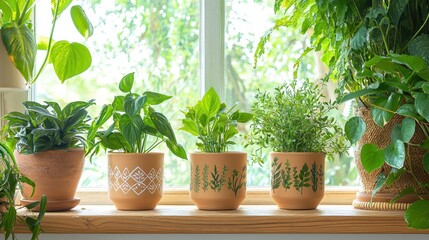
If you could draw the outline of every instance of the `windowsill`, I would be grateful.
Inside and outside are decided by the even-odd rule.
[[[351,234],[362,233],[417,233],[428,234],[429,230],[421,231],[407,228],[402,211],[380,211],[358,210],[349,205],[321,205],[315,210],[282,210],[273,205],[242,205],[238,210],[230,211],[202,211],[191,205],[159,205],[155,210],[147,211],[117,211],[113,205],[79,205],[74,210],[67,212],[57,212],[47,213],[44,218],[42,227],[47,234],[52,233],[142,233],[259,233],[347,233]],[[16,227],[16,232],[27,232],[22,224]]]

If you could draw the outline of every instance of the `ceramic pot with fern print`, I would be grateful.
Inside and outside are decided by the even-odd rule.
[[[321,153],[305,152],[292,152],[288,153],[284,152],[273,152],[270,154],[271,166],[271,197],[280,209],[316,209],[324,195],[325,154]]]
[[[204,153],[202,152],[190,153],[191,169],[190,192],[191,199],[200,210],[232,210],[237,209],[246,196],[247,153],[243,152]]]

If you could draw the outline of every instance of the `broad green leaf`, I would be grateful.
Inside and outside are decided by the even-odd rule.
[[[409,0],[391,0],[390,3],[388,11],[388,14],[392,23],[395,25],[393,26],[397,26],[405,9],[408,4]]]
[[[112,106],[113,105],[104,105],[101,110],[99,116],[96,121],[96,125],[98,126],[102,126],[112,115],[114,110]]]
[[[377,55],[378,56],[375,56],[369,60],[365,62],[364,67],[371,67],[375,65],[381,61],[381,60],[385,58],[382,57]]]
[[[365,96],[382,92],[384,90],[378,89],[361,89],[363,90],[358,90],[358,91],[347,94],[340,100],[340,103],[355,99]]]
[[[101,139],[101,143],[106,149],[115,150],[123,149],[124,151],[128,152],[128,149],[130,149],[129,143],[127,141],[121,133],[117,132],[112,132],[114,133],[111,133],[102,138]]]
[[[52,15],[55,16],[56,9],[58,8],[58,16],[70,5],[73,0],[51,0],[51,5]]]
[[[429,94],[429,83],[425,83],[422,85],[422,89],[424,93]]]
[[[144,125],[143,121],[140,115],[136,115],[131,117],[128,115],[123,114],[125,115],[122,115],[119,121],[119,128],[124,137],[130,145],[134,145],[137,141],[141,139]]]
[[[416,193],[414,188],[410,186],[402,190],[392,199],[391,199],[390,203],[392,204],[396,203],[399,199],[406,195],[414,193]]]
[[[394,114],[398,109],[400,105],[403,98],[401,94],[396,93],[392,93],[389,97],[384,107],[386,109],[391,111],[383,111],[383,117],[385,122],[389,122],[392,118],[394,115]]]
[[[382,107],[383,109],[387,102],[387,99],[382,97],[379,97],[374,103],[374,105],[376,105],[372,107],[370,112],[371,114],[371,116],[374,121],[379,127],[383,127],[385,122],[384,119],[384,110],[383,110],[379,108],[375,107],[376,106]]]
[[[180,144],[176,144],[173,142],[167,139],[166,142],[167,147],[168,147],[173,154],[183,159],[187,159],[187,157],[185,149]]]
[[[171,142],[176,143],[176,140],[174,132],[167,118],[161,113],[153,111],[151,111],[150,114],[150,118],[158,131],[164,136],[166,136]]]
[[[345,131],[347,139],[353,144],[357,142],[362,136],[364,133],[366,129],[366,124],[361,117],[353,117],[347,121],[345,125]]]
[[[396,140],[396,141],[387,146],[384,150],[384,154],[385,162],[392,167],[400,169],[404,166],[405,156],[405,147],[403,142],[399,140]]]
[[[124,76],[121,80],[119,84],[119,88],[122,92],[126,93],[131,92],[131,90],[133,86],[134,80],[134,72],[133,72]]]
[[[238,130],[235,127],[231,126],[230,127],[225,133],[224,136],[224,141],[228,140],[233,137],[237,134],[238,134]]]
[[[10,5],[9,5],[7,1],[0,1],[0,6],[1,12],[0,16],[2,17],[0,20],[0,26],[2,25],[2,21],[4,23],[10,22],[12,17],[12,9]]]
[[[383,165],[385,160],[384,158],[384,154],[383,150],[378,148],[377,145],[373,144],[364,144],[361,150],[361,161],[364,168],[368,173],[370,173],[377,169],[378,169]]]
[[[391,186],[402,174],[406,172],[407,171],[403,168],[399,169],[393,168],[392,169],[388,176],[386,180],[386,184],[387,186]]]
[[[115,111],[124,112],[125,112],[124,105],[125,97],[123,96],[115,96],[112,105],[115,110]]]
[[[77,43],[70,43],[67,41],[58,41],[53,45],[52,50],[50,56],[56,74],[62,83],[66,80],[79,74],[83,72],[89,68],[92,62],[92,58],[90,53],[88,49],[84,45]]]
[[[401,126],[400,124],[395,124],[392,130],[391,135],[391,141],[394,142],[397,140],[401,140],[402,142]]]
[[[71,17],[76,28],[82,36],[86,39],[87,39],[93,35],[93,27],[85,12],[80,5],[76,5],[71,8],[70,14],[71,12]]]
[[[424,168],[427,173],[429,174],[429,153],[426,153],[424,156],[422,161],[423,165]]]
[[[16,22],[11,22],[3,25],[1,29],[1,37],[5,48],[8,54],[10,60],[15,66],[23,76],[27,82],[31,82],[33,79],[33,74],[36,55],[37,49],[37,45],[35,37],[33,31],[24,24],[19,27]]]
[[[406,210],[405,215],[405,219],[408,224],[408,227],[410,227],[418,229],[428,229],[429,227],[429,200],[419,200],[410,205],[410,207]]]
[[[411,104],[404,104],[397,110],[397,114],[408,117],[417,118],[418,120],[419,116],[416,109],[415,105]]]
[[[413,136],[415,132],[416,122],[411,118],[404,118],[406,119],[402,120],[401,129],[401,140],[404,142],[409,142]]]
[[[253,116],[253,114],[244,112],[240,112],[238,118],[237,117],[237,122],[241,123],[245,123],[251,120],[252,120]]]
[[[136,97],[132,94],[128,94],[125,98],[124,103],[124,109],[127,115],[128,114],[131,118],[134,114],[135,115],[139,114],[144,105],[146,101],[146,96],[139,96],[135,98]]]
[[[358,50],[363,48],[367,42],[367,29],[365,24],[362,24],[362,25],[355,34],[350,41],[350,45],[353,50]]]
[[[187,132],[195,136],[197,136],[199,135],[198,128],[194,121],[193,121],[190,119],[184,118],[186,119],[182,119],[182,122],[183,126],[178,130],[182,130]]]
[[[38,36],[37,41],[37,49],[40,50],[47,50],[48,48],[49,42],[49,38],[45,36]],[[50,40],[52,41],[52,45],[56,43],[55,42],[54,40]]]
[[[417,75],[424,79],[424,80],[429,81],[429,68],[425,68],[427,69],[424,69],[418,72]]]
[[[147,91],[143,93],[144,94],[142,95],[147,97],[147,101],[146,103],[150,105],[157,105],[173,97],[171,96],[170,96],[162,94],[155,92]]]
[[[429,63],[429,34],[422,34],[411,40],[408,46],[408,50],[410,54],[410,55],[417,56],[421,57],[426,60],[427,63]]]
[[[215,90],[211,87],[206,93],[201,100],[202,106],[204,110],[207,115],[207,119],[209,119],[218,113],[219,110],[221,106],[221,102],[218,95]]]
[[[372,204],[372,199],[374,198],[376,194],[384,185],[386,181],[386,176],[382,173],[380,173],[377,177],[376,179],[375,186],[372,192],[371,201]]]
[[[407,55],[394,54],[390,54],[391,57],[394,62],[406,65],[408,67],[417,73],[418,72],[428,67],[427,62],[426,64],[425,60],[420,57]]]
[[[417,113],[424,117],[428,122],[429,120],[429,94],[421,93],[416,93],[414,94],[415,100],[415,107],[417,111]]]

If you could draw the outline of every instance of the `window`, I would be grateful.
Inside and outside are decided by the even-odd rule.
[[[95,28],[94,35],[85,43],[92,53],[93,59],[92,67],[85,73],[62,84],[56,80],[52,69],[47,68],[35,87],[35,97],[37,101],[54,100],[63,104],[75,100],[97,99],[97,106],[92,108],[91,115],[95,117],[103,104],[110,103],[117,92],[117,84],[122,76],[130,72],[136,72],[136,79],[142,79],[135,85],[140,91],[151,90],[174,96],[161,110],[172,122],[174,129],[178,129],[182,115],[180,111],[199,99],[199,94],[212,85],[220,91],[229,105],[238,102],[243,110],[250,110],[251,103],[257,89],[269,90],[284,81],[291,81],[295,62],[308,40],[296,30],[286,29],[273,35],[270,45],[272,49],[259,62],[257,67],[253,69],[253,53],[260,36],[272,25],[273,17],[272,8],[274,1],[248,0],[198,0],[148,1],[142,0],[124,1],[74,0],[83,5]],[[165,161],[165,186],[186,187],[189,181],[189,163],[167,153]],[[327,165],[327,182],[331,185],[349,185],[356,184],[356,173],[349,158],[342,158]],[[107,162],[103,154],[91,163],[87,160],[80,187],[107,187]],[[267,160],[263,167],[255,165],[249,169],[248,186],[269,186],[269,164]],[[317,72],[318,63],[313,56],[307,56],[299,70],[299,76],[316,79],[322,74]],[[44,29],[44,25],[49,22],[50,10],[47,6],[39,8],[36,14],[38,35],[48,35],[50,29]],[[69,17],[62,17],[55,34],[79,41],[83,41],[77,32],[69,32]],[[189,152],[194,148],[194,139],[182,131],[176,131],[177,137]],[[224,34],[225,44],[220,40]],[[203,30],[200,34],[200,24]]]

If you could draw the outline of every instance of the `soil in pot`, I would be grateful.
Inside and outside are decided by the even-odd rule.
[[[22,194],[21,205],[25,205],[39,200],[45,194],[48,200],[47,205],[47,211],[64,211],[69,210],[78,205],[81,200],[74,197],[83,170],[85,153],[83,149],[68,149],[66,150],[51,150],[29,155],[17,153],[16,150],[14,154],[21,173],[35,182],[36,186],[33,197],[31,195],[33,188],[27,184],[23,184],[23,189]],[[39,210],[36,207],[35,211]]]
[[[315,209],[323,198],[324,194],[325,157],[325,155],[321,153],[286,153],[274,152],[270,154],[271,166],[271,196],[274,202],[282,209]]]
[[[153,152],[149,153],[108,153],[108,175],[109,197],[118,210],[149,210],[154,209],[162,197],[163,181],[163,174],[164,154],[162,153]]]
[[[242,152],[227,152],[223,153],[190,153],[191,169],[191,176],[190,195],[192,200],[200,210],[230,210],[237,209],[246,196],[247,153]]]

